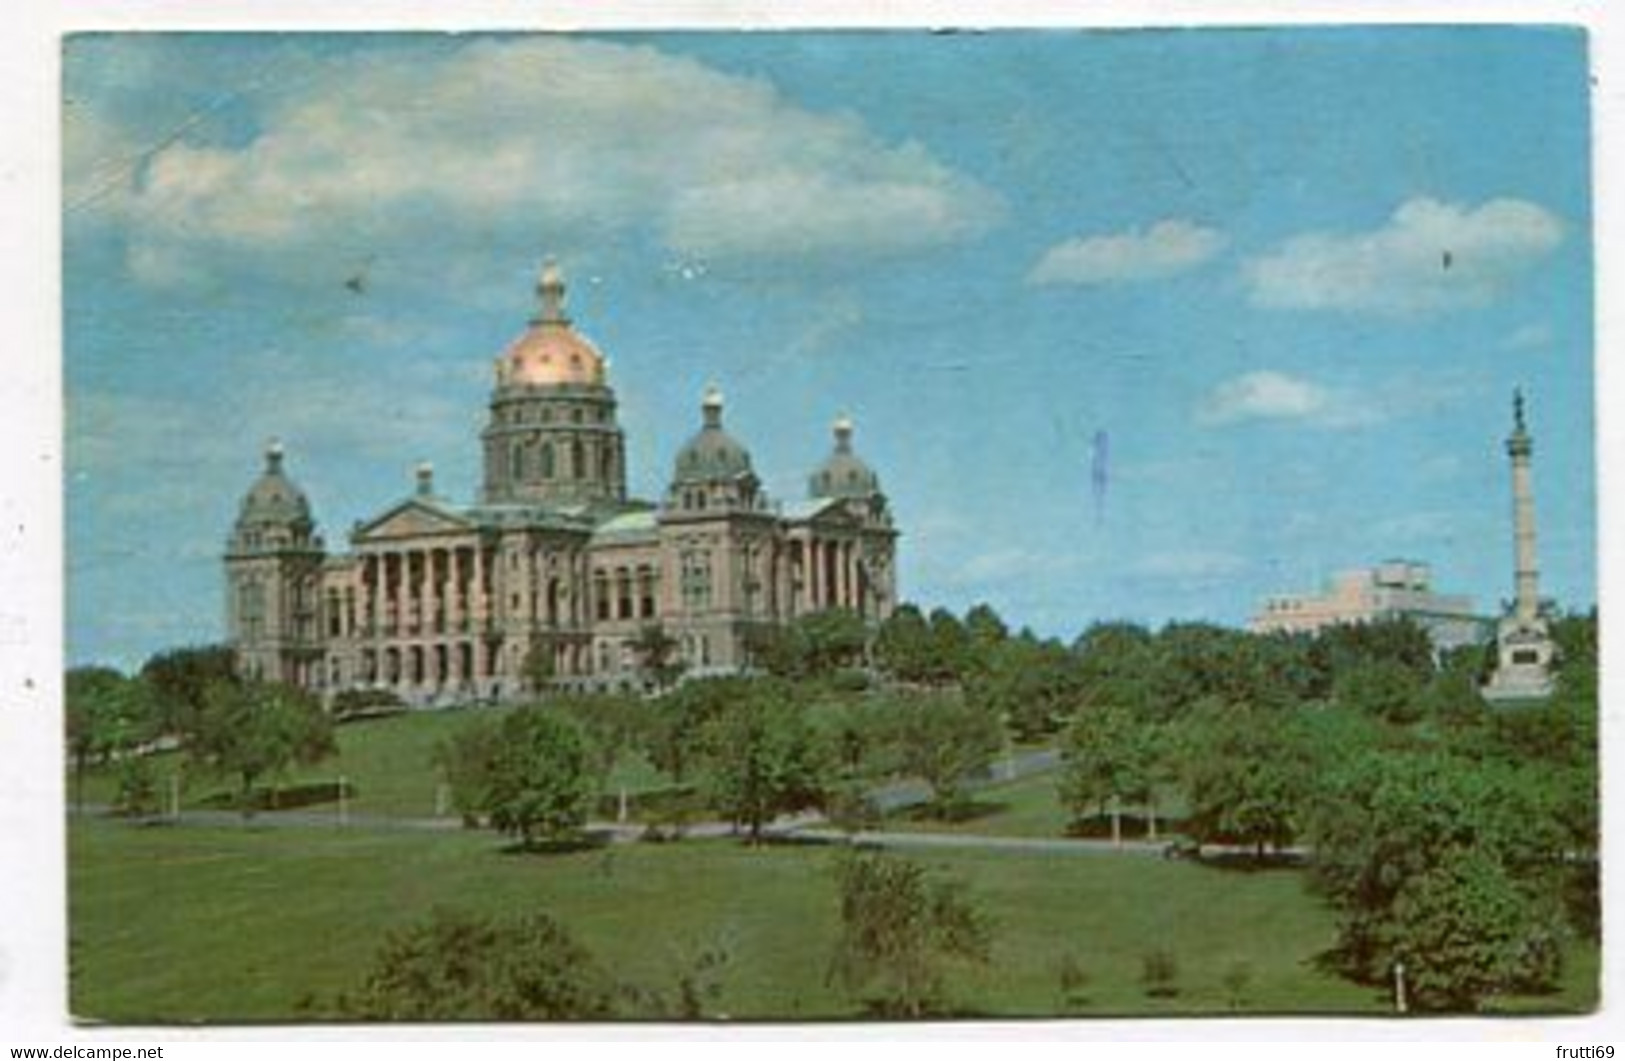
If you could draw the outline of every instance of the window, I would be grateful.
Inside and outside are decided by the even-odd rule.
[[[571,448],[571,478],[581,479],[587,477],[587,471],[583,445],[581,439],[572,439]]]
[[[539,455],[540,473],[542,479],[552,479],[555,475],[555,456],[552,442],[542,442]]]
[[[711,563],[709,553],[702,549],[691,549],[683,552],[680,559],[681,571],[681,590],[685,607],[691,610],[698,610],[710,607],[712,590]]]
[[[631,574],[623,568],[618,570],[616,578],[617,602],[617,617],[622,620],[633,618],[633,599]]]
[[[654,576],[652,569],[644,567],[639,569],[639,581],[640,613],[643,618],[652,618],[655,614],[656,606]]]

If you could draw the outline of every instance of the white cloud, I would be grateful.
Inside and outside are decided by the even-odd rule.
[[[1502,344],[1503,348],[1510,351],[1529,351],[1547,348],[1552,344],[1554,337],[1552,328],[1546,324],[1527,324],[1510,333]]]
[[[1278,372],[1266,370],[1247,373],[1221,383],[1210,392],[1198,406],[1198,422],[1209,425],[1222,425],[1251,420],[1308,420],[1324,414],[1332,406],[1332,396],[1328,390],[1312,382]]]
[[[1475,208],[1416,197],[1400,205],[1382,228],[1356,233],[1311,233],[1300,235],[1245,263],[1243,272],[1253,303],[1268,308],[1410,314],[1459,309],[1489,304],[1532,266],[1555,250],[1563,238],[1563,222],[1541,206],[1517,199],[1495,199]]]
[[[291,274],[308,267],[311,249],[417,257],[422,272],[441,276],[460,256],[484,256],[504,244],[563,250],[636,234],[650,235],[675,254],[704,262],[823,261],[908,254],[977,235],[997,221],[1003,206],[996,194],[946,166],[916,143],[887,143],[854,116],[805,111],[762,80],[736,76],[652,48],[573,39],[535,38],[465,43],[451,50],[381,49],[312,66],[294,86],[263,94],[252,135],[239,142],[210,142],[197,129],[153,153],[103,209],[129,228],[132,266],[147,282],[171,283],[217,259],[262,261]],[[96,170],[89,144],[114,142],[90,114],[72,166]]]
[[[1050,248],[1028,274],[1028,282],[1036,284],[1097,285],[1163,279],[1191,269],[1215,257],[1224,247],[1227,239],[1220,231],[1181,219],[1161,220],[1147,229],[1107,235],[1094,235],[1071,239]]]

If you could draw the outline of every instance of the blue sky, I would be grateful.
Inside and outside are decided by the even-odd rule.
[[[1069,637],[1097,618],[1244,620],[1265,593],[1311,589],[1331,573],[1399,555],[1430,561],[1441,590],[1473,594],[1486,612],[1511,592],[1505,437],[1514,385],[1530,393],[1544,590],[1567,606],[1589,606],[1595,595],[1590,204],[1584,37],[1561,29],[1417,29],[503,36],[90,36],[66,47],[64,160],[69,659],[135,665],[158,648],[221,637],[220,548],[268,437],[279,436],[331,542],[408,491],[414,462],[432,459],[444,494],[472,499],[492,359],[530,315],[535,268],[550,253],[567,269],[576,323],[610,357],[637,493],[657,496],[710,380],[726,390],[729,423],[778,497],[800,497],[839,411],[858,420],[857,447],[881,474],[902,528],[902,595],[931,606],[990,601],[1013,623]],[[1095,438],[1109,438],[1104,501],[1090,486]]]

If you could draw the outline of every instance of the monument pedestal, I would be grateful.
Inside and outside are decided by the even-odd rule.
[[[1554,690],[1550,671],[1555,653],[1545,618],[1528,619],[1508,615],[1500,621],[1497,638],[1497,666],[1490,680],[1482,690],[1483,697],[1494,704],[1521,700],[1546,699]]]

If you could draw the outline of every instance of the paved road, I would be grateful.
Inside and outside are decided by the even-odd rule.
[[[996,761],[984,778],[972,782],[968,787],[974,791],[1052,769],[1061,763],[1059,750],[1047,748],[1018,753]],[[927,803],[930,798],[930,788],[919,780],[902,780],[883,784],[871,790],[869,796],[879,810],[884,814]]]
[[[1110,840],[997,836],[985,834],[866,831],[850,834],[823,826],[782,830],[774,829],[773,834],[786,839],[825,844],[849,844],[853,846],[917,849],[972,849],[1071,855],[1109,855],[1128,854],[1162,858],[1165,846],[1158,843],[1130,842],[1115,846]]]

